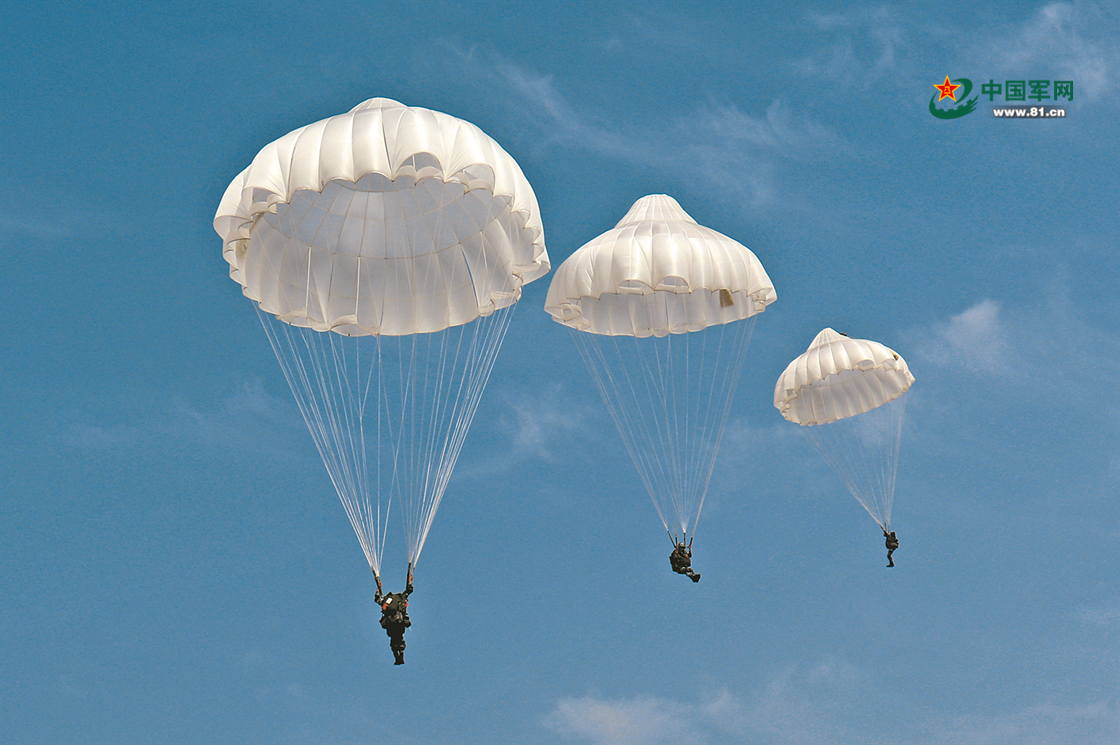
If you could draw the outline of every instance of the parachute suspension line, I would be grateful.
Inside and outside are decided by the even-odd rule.
[[[317,332],[309,329],[301,329],[299,333],[306,344],[307,357],[312,364],[312,379],[319,384],[318,398],[324,402],[328,416],[320,426],[327,425],[320,437],[326,443],[337,443],[333,453],[339,460],[338,468],[345,486],[340,495],[345,494],[344,506],[365,551],[368,546],[380,571],[380,553],[377,548],[378,540],[377,526],[369,523],[366,492],[367,478],[366,454],[353,439],[355,413],[353,393],[348,380],[347,360],[341,355],[337,345],[343,340],[337,334]]]
[[[597,335],[572,329],[573,337],[667,532],[693,535],[709,484],[754,323],[754,317],[698,331],[643,338]],[[676,310],[666,306],[680,297],[667,292],[659,311],[671,317]]]
[[[899,449],[905,410],[905,396],[870,411],[834,422],[801,428],[822,456],[856,499],[885,531],[889,531],[898,464]]]
[[[697,477],[697,483],[701,486],[696,513],[698,521],[712,476],[741,374],[743,370],[757,315],[720,326],[720,342],[712,375],[723,375],[718,384],[708,386],[709,394],[708,404],[704,408],[706,415],[714,418],[714,422],[705,419],[702,431],[710,432],[715,428],[711,440],[711,451],[708,455],[705,470]],[[724,356],[724,340],[727,333],[732,336],[730,348]],[[715,399],[717,391],[724,392],[722,401]],[[692,526],[693,538],[696,530],[696,521]]]
[[[326,339],[330,346],[330,356],[323,355],[314,357],[317,361],[329,359],[333,364],[329,367],[323,364],[321,374],[317,376],[320,381],[329,380],[334,388],[324,395],[324,400],[331,400],[331,394],[341,405],[342,417],[332,417],[333,435],[340,444],[344,442],[348,447],[339,449],[343,457],[349,456],[352,460],[345,472],[351,475],[350,493],[354,496],[353,510],[359,515],[361,524],[368,527],[368,471],[366,453],[362,445],[364,439],[360,437],[361,423],[361,406],[351,385],[348,363],[341,345],[341,337],[336,340],[337,334],[327,333]],[[358,345],[355,345],[355,367],[358,362]],[[356,427],[359,431],[359,441],[355,442],[354,436]],[[376,533],[371,540],[376,545]],[[335,376],[330,377],[331,367]],[[317,332],[315,336],[323,336]]]
[[[664,427],[658,426],[656,415],[658,411],[664,412],[668,410],[664,386],[665,377],[658,355],[658,340],[654,337],[628,337],[632,350],[630,357],[618,346],[621,337],[613,337],[617,359],[622,360],[620,367],[625,371],[625,377],[629,390],[620,393],[619,399],[623,412],[627,411],[621,402],[629,400],[640,406],[643,397],[648,397],[650,416],[637,409],[629,418],[631,425],[640,429],[642,436],[636,443],[634,449],[642,460],[647,473],[648,489],[664,525],[669,523],[662,500],[668,497],[673,483],[672,462],[665,458],[658,458],[659,453],[672,452],[671,444],[666,441],[668,435]],[[641,374],[640,384],[636,384],[630,372],[632,368]],[[653,350],[653,357],[648,352],[649,348]],[[655,368],[650,361],[658,363]]]
[[[505,308],[497,310],[489,317],[480,318],[473,322],[471,340],[463,364],[466,372],[460,378],[459,389],[450,418],[448,433],[432,493],[431,509],[427,511],[418,540],[413,563],[418,556],[431,526],[435,512],[449,482],[455,462],[465,441],[471,423],[491,374],[515,308],[517,304],[511,304]]]
[[[361,461],[361,482],[358,493],[362,498],[358,506],[366,532],[371,534],[379,564],[383,555],[389,515],[391,511],[392,492],[390,492],[384,510],[384,520],[382,514],[380,483],[380,460],[376,461],[376,483],[372,489],[369,468],[369,454],[372,443],[367,442],[366,415],[373,380],[379,368],[380,348],[376,336],[373,341],[363,338],[351,340],[331,336],[330,340],[337,359],[342,359],[343,364],[336,363],[336,369],[349,370],[349,365],[344,363],[347,347],[352,347],[354,351],[354,371],[357,378],[352,385],[348,379],[342,391],[356,398],[356,426],[348,426],[348,434],[352,441],[356,429],[359,440],[355,447]],[[363,367],[362,352],[364,347],[371,347],[372,353],[367,363]],[[378,410],[377,425],[380,434],[380,406]]]
[[[459,384],[453,399],[445,388],[447,365],[448,334],[441,334],[438,362],[436,369],[435,394],[428,425],[429,441],[424,451],[430,452],[437,440],[443,443],[435,473],[433,473],[433,458],[429,458],[425,468],[422,493],[425,497],[419,504],[409,532],[409,565],[415,560],[419,545],[426,536],[447,483],[442,477],[443,471],[453,465],[455,459],[448,459],[447,444],[450,439],[449,432],[442,429],[438,424],[444,420],[447,401],[459,402],[467,375],[466,362],[463,375],[459,377]],[[451,364],[452,371],[457,370],[466,329],[460,327]],[[425,367],[430,371],[430,364]],[[428,354],[433,350],[429,347]]]
[[[891,423],[893,431],[887,434],[888,451],[885,460],[882,464],[882,494],[887,495],[883,512],[886,524],[885,529],[890,530],[894,496],[897,480],[897,474],[903,425],[905,418],[906,397],[892,402],[898,409],[897,415]]]
[[[854,417],[834,422],[808,426],[802,428],[810,440],[845,486],[881,528],[885,530],[886,522],[877,504],[869,498],[868,490],[861,485],[856,475],[860,470],[860,464],[868,462],[859,439],[847,430],[854,430]]]
[[[424,528],[424,519],[439,496],[434,492],[432,475],[433,463],[438,457],[441,467],[445,452],[433,453],[434,444],[442,433],[440,424],[443,420],[445,401],[444,384],[449,338],[451,331],[445,330],[436,334],[414,339],[414,350],[421,345],[424,350],[414,355],[422,359],[423,364],[413,365],[414,381],[419,399],[430,403],[427,411],[417,410],[412,425],[420,430],[414,439],[417,455],[427,452],[428,458],[413,457],[414,470],[411,480],[415,494],[412,508],[406,518],[406,534],[409,563],[414,561]],[[453,366],[457,363],[462,344],[464,329],[459,326]]]
[[[673,505],[676,521],[684,532],[687,528],[689,516],[684,511],[689,496],[686,478],[690,441],[688,428],[690,388],[690,368],[688,355],[690,348],[689,334],[678,335],[670,334],[665,337],[664,361],[658,360],[659,385],[665,406],[666,436],[671,456],[668,460],[671,478],[667,495]],[[666,298],[666,305],[680,297],[675,294]],[[676,357],[683,354],[683,364],[675,365]],[[683,391],[678,383],[683,378]],[[674,343],[678,346],[678,351],[674,353]]]
[[[638,430],[642,432],[642,441],[653,438],[647,435],[648,424],[643,428],[635,411],[633,415],[622,406],[623,397],[622,386],[619,378],[624,378],[629,395],[636,397],[635,387],[630,379],[630,368],[625,365],[615,366],[617,371],[613,371],[604,354],[604,349],[609,343],[617,359],[624,359],[616,337],[601,339],[596,335],[570,328],[571,335],[600,393],[608,412],[622,436],[623,442],[637,469],[641,480],[653,500],[655,508],[667,532],[671,532],[660,502],[654,497],[656,493],[653,481],[653,470],[658,467],[654,453],[646,453],[639,446]]]
[[[370,362],[370,371],[367,383],[365,396],[368,398],[375,376],[374,366],[378,370],[375,396],[376,422],[376,443],[390,442],[390,436],[386,435],[383,441],[383,435],[389,428],[382,411],[381,401],[384,394],[383,377],[380,373],[381,349],[381,339],[379,335],[373,342],[373,352]],[[391,505],[391,492],[383,514],[380,496],[382,492],[383,485],[381,462],[379,457],[377,464],[373,493],[378,495],[376,502],[376,525],[387,527]],[[376,550],[378,556],[384,556],[384,544],[387,530],[379,530]],[[364,441],[362,450],[366,453]],[[363,439],[366,432],[363,427]]]
[[[344,342],[341,336],[304,329],[296,331],[289,325],[278,321],[266,321],[260,316],[268,334],[322,456],[372,569],[378,572],[384,544],[384,532],[379,501],[375,516],[369,498],[369,477],[364,422],[368,383],[372,377],[376,358],[370,362],[365,393],[350,380],[352,361],[357,381],[361,380],[363,371],[358,340]],[[304,246],[302,241],[291,236],[306,236],[309,244],[314,242],[328,212],[308,210],[297,216],[299,210],[287,205],[279,216],[279,233]],[[339,189],[333,196],[331,208],[341,199],[348,199],[351,206],[357,192]],[[305,289],[305,303],[310,301],[312,276],[309,263]],[[319,215],[318,223],[304,225],[312,214]],[[348,347],[354,348],[354,360],[346,359]],[[281,335],[286,343],[277,343]],[[359,431],[355,441],[355,423]],[[298,389],[293,380],[300,380]],[[294,341],[297,334],[301,343]]]
[[[372,569],[380,572],[380,558],[375,537],[366,527],[359,501],[361,481],[353,466],[364,458],[364,453],[347,452],[342,446],[340,419],[348,413],[339,410],[349,403],[343,394],[335,398],[330,374],[325,374],[324,333],[304,328],[295,328],[266,314],[254,303],[260,320],[318,450]]]
[[[682,450],[679,433],[678,407],[676,403],[675,375],[672,365],[673,357],[672,353],[673,333],[663,337],[666,350],[661,350],[662,340],[655,337],[640,339],[634,338],[635,356],[647,377],[645,388],[649,395],[652,409],[659,400],[662,426],[657,426],[657,418],[652,419],[662,453],[667,456],[653,461],[663,468],[662,496],[673,506],[674,525],[684,526],[685,521],[681,511],[681,491],[683,483],[680,458]],[[645,348],[652,349],[652,355],[644,353]],[[636,397],[641,393],[632,389],[631,394]]]

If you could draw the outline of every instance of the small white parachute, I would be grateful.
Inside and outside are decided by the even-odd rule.
[[[741,243],[697,223],[668,195],[650,195],[638,200],[615,227],[577,250],[555,271],[544,309],[559,323],[569,327],[668,533],[682,537],[693,534],[706,494],[734,392],[744,362],[754,318],[777,298],[772,284],[757,257]]]
[[[885,531],[889,532],[905,406],[903,396],[915,381],[905,361],[894,351],[877,342],[850,338],[827,327],[817,335],[806,352],[790,363],[778,380],[775,389],[774,404],[786,419],[799,425],[851,492]]]

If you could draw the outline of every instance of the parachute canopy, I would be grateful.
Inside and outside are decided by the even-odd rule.
[[[900,399],[914,381],[906,362],[896,352],[877,342],[850,338],[827,327],[817,335],[806,352],[790,363],[776,383],[774,403],[785,418],[798,424],[854,496],[885,531],[890,529],[905,401]]]
[[[777,382],[773,402],[787,420],[807,426],[828,423],[863,413],[896,399],[909,389],[914,380],[905,361],[894,351],[877,342],[850,338],[827,327],[817,335],[806,352],[791,362]]]
[[[557,269],[548,292],[545,309],[561,325],[595,334],[643,337],[680,334],[747,318],[761,312],[777,298],[772,283],[755,255],[743,245],[714,230],[697,224],[671,196],[651,195],[638,200],[615,227],[581,247]]]
[[[214,221],[232,277],[265,311],[293,325],[354,335],[398,335],[429,332],[467,323],[518,300],[522,284],[544,275],[549,269],[538,205],[531,187],[513,158],[475,125],[440,113],[376,97],[343,114],[297,129],[265,147],[226,190]]]
[[[668,195],[650,195],[638,200],[616,227],[577,250],[556,270],[546,300],[546,309],[557,322],[569,327],[668,533],[682,536],[693,533],[705,498],[736,385],[743,366],[755,316],[777,298],[772,283],[755,255],[741,244],[709,228],[700,226]]]
[[[266,146],[226,190],[214,221],[232,277],[256,304],[258,314],[372,569],[379,575],[389,525],[402,521],[410,565],[418,559],[493,366],[522,286],[550,270],[538,208],[532,189],[512,157],[474,125],[440,113],[376,97],[343,114],[303,127]]]

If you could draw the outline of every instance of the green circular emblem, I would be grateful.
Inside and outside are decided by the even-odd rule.
[[[938,93],[933,94],[929,103],[930,114],[940,119],[955,119],[970,113],[975,110],[979,96],[966,100],[973,87],[972,81],[966,78],[954,79],[952,83],[958,84],[963,90],[960,95],[961,103],[950,109],[941,109],[936,106],[939,99]],[[957,86],[950,86],[951,91],[948,95],[955,101],[956,99],[952,94]],[[939,97],[944,98],[947,94],[943,92]],[[949,83],[948,76],[945,84]],[[943,86],[934,86],[940,88]]]

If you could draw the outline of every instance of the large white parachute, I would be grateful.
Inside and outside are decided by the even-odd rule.
[[[673,198],[654,194],[637,201],[616,227],[578,249],[555,272],[544,307],[554,320],[569,327],[668,533],[682,537],[693,534],[708,487],[735,388],[744,362],[755,317],[777,298],[772,283],[755,255],[739,242],[696,223]]]
[[[885,531],[890,529],[905,401],[902,397],[915,381],[906,363],[896,352],[877,342],[850,338],[827,327],[817,335],[806,352],[791,362],[776,383],[774,404],[786,419],[799,425],[851,492]]]
[[[373,572],[379,575],[390,523],[403,522],[409,564],[417,561],[491,371],[522,286],[550,270],[538,208],[532,189],[514,159],[476,126],[444,114],[376,97],[341,115],[300,128],[265,147],[227,189],[214,220],[232,276],[254,304]]]

